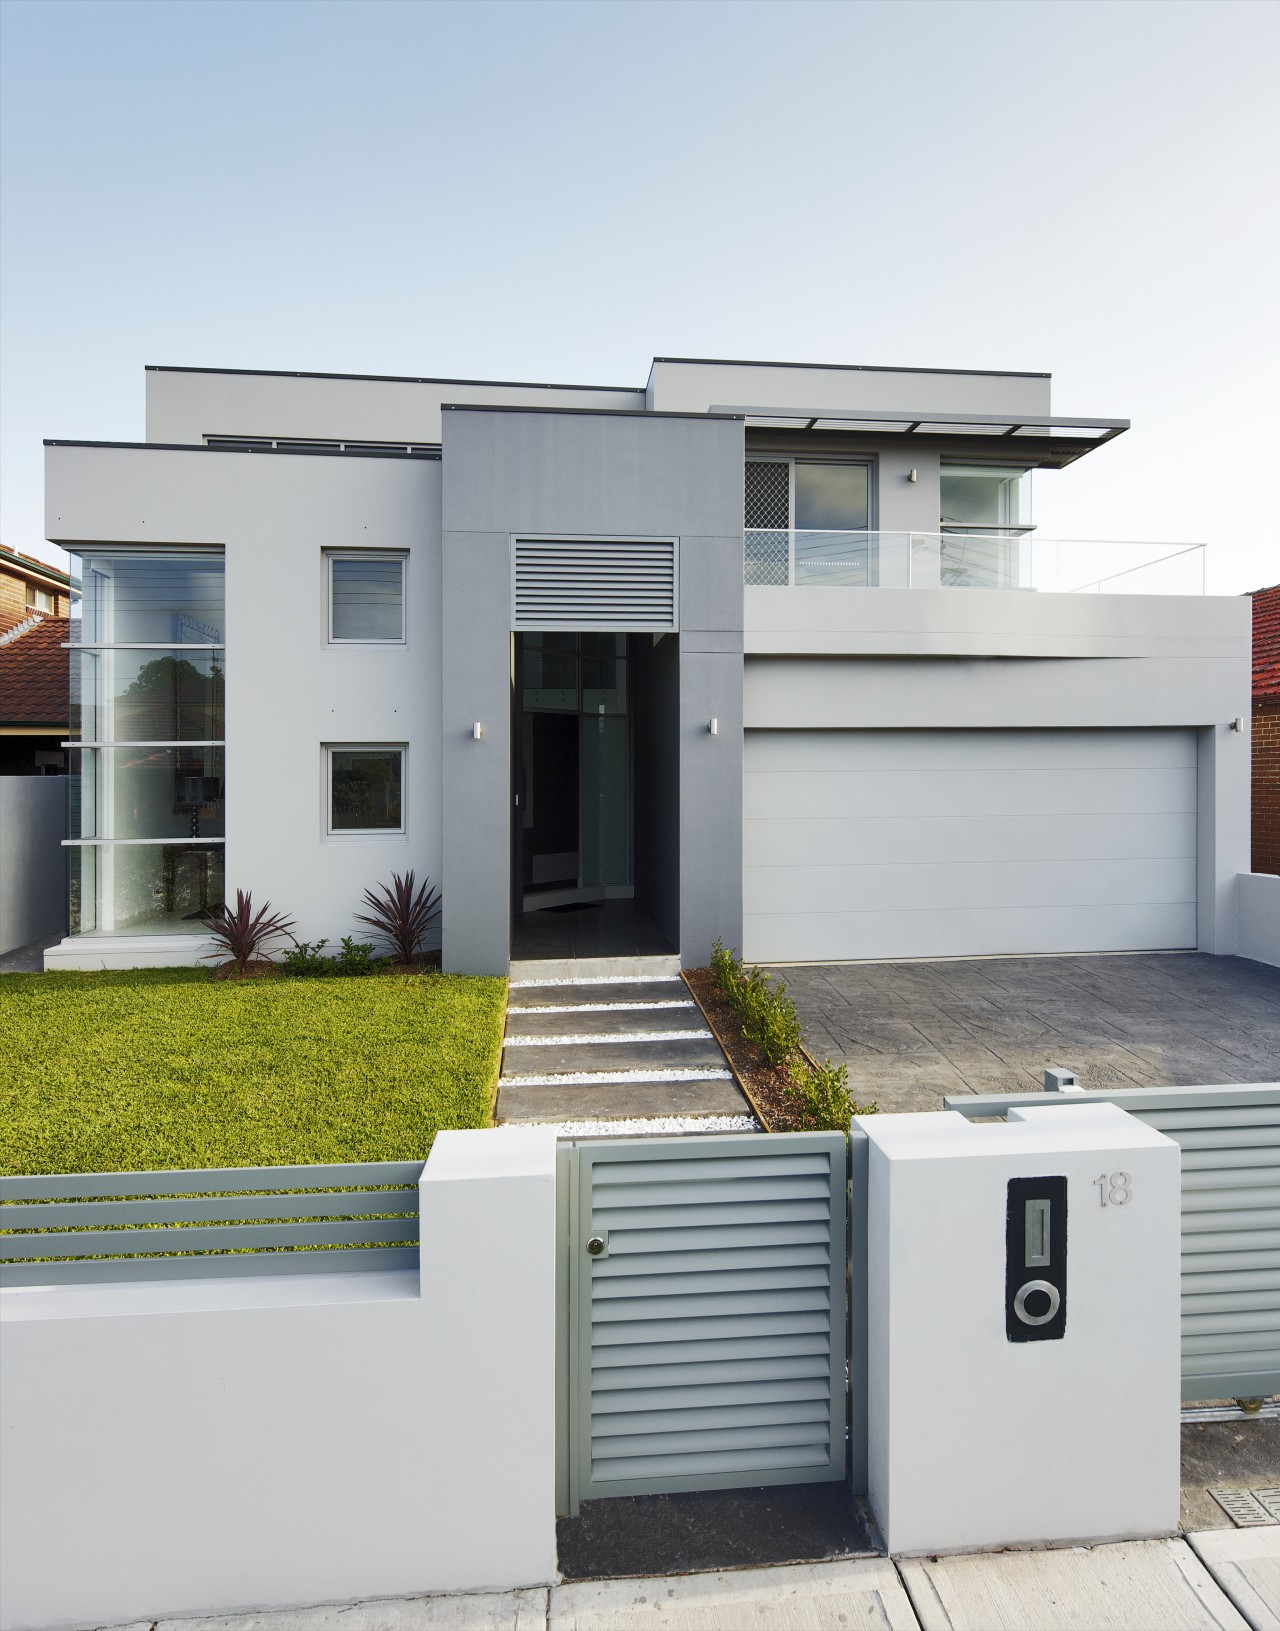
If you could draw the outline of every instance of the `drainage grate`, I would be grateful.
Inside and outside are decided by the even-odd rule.
[[[1238,1528],[1280,1524],[1280,1488],[1270,1487],[1256,1490],[1210,1488],[1209,1492]]]

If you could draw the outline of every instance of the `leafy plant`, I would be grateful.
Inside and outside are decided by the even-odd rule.
[[[791,1071],[793,1095],[799,1100],[801,1125],[808,1130],[847,1131],[852,1115],[874,1112],[875,1105],[860,1107],[854,1103],[848,1090],[847,1066],[828,1063],[811,1066],[804,1064],[794,1065]]]
[[[300,977],[327,977],[367,975],[377,972],[385,960],[373,958],[374,943],[357,942],[351,936],[343,936],[341,943],[341,950],[335,955],[324,955],[324,947],[329,943],[325,938],[313,943],[298,941],[284,954],[283,965],[287,973]]]
[[[343,936],[341,942],[341,951],[331,960],[336,974],[344,976],[352,976],[374,973],[383,960],[373,958],[374,946],[372,942],[357,942],[350,936]]]
[[[265,947],[270,940],[282,936],[290,936],[294,920],[271,912],[269,901],[255,913],[253,909],[251,893],[237,889],[235,908],[230,908],[224,903],[213,910],[208,921],[208,932],[214,943],[214,949],[201,955],[207,959],[225,957],[242,976],[254,962],[266,961]]]
[[[429,930],[441,914],[441,896],[432,886],[429,877],[417,886],[414,870],[410,870],[405,877],[394,873],[391,885],[379,884],[376,891],[366,889],[363,899],[370,909],[369,915],[357,914],[355,920],[372,928],[393,947],[395,963],[410,965],[422,949]]]
[[[783,984],[773,987],[767,974],[759,968],[745,969],[735,950],[726,949],[718,938],[712,951],[711,964],[719,992],[743,1015],[743,1035],[757,1046],[769,1064],[783,1065],[800,1046],[800,1026],[798,1016]]]
[[[298,976],[316,976],[326,974],[333,959],[323,956],[323,948],[329,943],[323,938],[313,943],[295,940],[294,945],[284,953],[283,966],[287,973]]]
[[[756,1045],[769,1063],[775,1065],[785,1064],[800,1046],[800,1022],[793,1003],[785,993],[785,986],[780,982],[776,988],[771,988],[768,976],[757,970],[752,970],[743,985],[744,1036]]]

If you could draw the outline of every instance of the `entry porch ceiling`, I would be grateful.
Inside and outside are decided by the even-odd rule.
[[[899,411],[850,413],[823,409],[712,404],[710,413],[742,416],[748,428],[856,433],[863,437],[946,438],[968,437],[1017,449],[1017,456],[1038,467],[1062,467],[1129,429],[1129,420],[1069,417],[956,414]]]

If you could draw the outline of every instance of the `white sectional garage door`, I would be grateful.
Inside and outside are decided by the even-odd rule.
[[[1088,730],[748,731],[746,741],[744,791],[744,956],[754,962],[1185,948],[1196,944],[1196,739],[1192,730]]]

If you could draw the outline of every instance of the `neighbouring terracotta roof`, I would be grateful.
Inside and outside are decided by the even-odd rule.
[[[67,726],[69,721],[69,659],[63,645],[69,638],[70,620],[66,618],[42,617],[20,633],[13,631],[8,639],[0,640],[0,723]]]
[[[1253,630],[1252,644],[1253,658],[1253,696],[1280,696],[1280,584],[1252,592]]]

